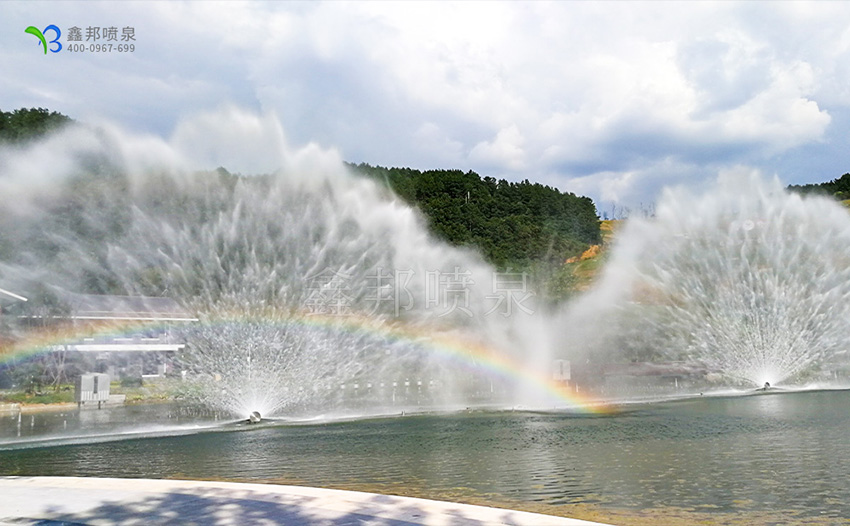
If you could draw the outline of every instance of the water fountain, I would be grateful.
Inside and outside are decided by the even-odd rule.
[[[597,286],[554,317],[515,311],[511,318],[491,314],[491,270],[475,254],[433,241],[415,212],[393,200],[374,183],[347,175],[334,152],[288,149],[274,120],[229,112],[184,123],[170,142],[129,135],[113,129],[75,129],[24,150],[0,152],[0,275],[5,283],[29,278],[63,289],[171,296],[201,318],[180,332],[189,346],[181,359],[187,378],[182,396],[217,410],[260,432],[228,432],[190,404],[138,405],[101,412],[0,416],[0,475],[29,475],[257,479],[384,492],[402,491],[450,500],[465,498],[559,506],[628,509],[675,515],[675,522],[705,522],[714,514],[733,513],[735,522],[764,523],[804,517],[844,520],[849,516],[847,392],[829,391],[746,397],[702,397],[596,417],[512,411],[353,421],[336,425],[264,425],[278,415],[405,411],[410,407],[461,408],[483,400],[505,405],[553,406],[539,391],[552,357],[584,361],[677,361],[684,367],[707,370],[720,381],[768,387],[807,380],[842,351],[850,323],[850,222],[846,211],[825,199],[803,199],[761,179],[726,180],[709,193],[669,190],[653,218],[632,220],[621,234]],[[445,287],[435,304],[428,279],[442,276],[465,284],[455,303]],[[269,176],[237,179],[222,171],[196,171],[222,165]]]
[[[181,331],[189,346],[181,361],[191,382],[183,396],[245,419],[255,410],[265,417],[291,411],[381,410],[398,406],[465,407],[483,400],[502,405],[556,406],[541,387],[554,359],[672,361],[754,386],[806,378],[842,347],[847,332],[850,261],[846,250],[850,219],[836,204],[786,194],[778,184],[751,179],[726,181],[700,197],[681,190],[666,193],[655,218],[630,220],[599,284],[558,319],[516,308],[508,319],[494,312],[493,270],[473,252],[450,247],[430,237],[420,217],[373,182],[347,173],[336,154],[310,146],[297,152],[288,147],[277,120],[228,110],[183,122],[170,142],[131,135],[112,128],[75,129],[24,150],[4,153],[0,192],[16,198],[3,202],[0,212],[5,258],[0,270],[6,283],[23,277],[61,288],[177,298],[202,321]],[[224,170],[200,171],[217,165],[246,166],[266,175],[237,177]],[[491,382],[492,370],[509,371]]]
[[[360,410],[380,399],[434,407],[467,407],[483,372],[470,372],[432,348],[434,338],[459,342],[455,347],[486,348],[526,368],[548,369],[549,348],[534,316],[517,308],[509,319],[494,311],[493,270],[474,252],[453,248],[432,238],[419,215],[373,182],[349,174],[336,154],[310,146],[297,152],[288,147],[276,119],[229,110],[182,123],[169,143],[131,135],[112,128],[74,129],[21,152],[7,152],[0,192],[18,197],[3,203],[0,218],[5,244],[15,255],[0,266],[4,280],[34,279],[60,288],[176,298],[201,320],[181,332],[189,346],[181,360],[192,383],[183,395],[243,418],[257,410],[264,417],[294,410],[326,411],[346,408],[345,400],[354,400]],[[541,396],[537,387],[502,376],[490,389],[502,404],[517,405]],[[236,177],[222,169],[197,172],[217,166],[262,171],[260,176]],[[34,183],[28,159],[49,158]],[[476,356],[454,353],[475,370]]]
[[[631,219],[620,234],[603,277],[595,289],[570,308],[573,336],[588,347],[585,352],[637,360],[675,361],[706,369],[721,382],[759,387],[781,383],[803,383],[817,379],[822,367],[847,348],[850,320],[850,214],[834,201],[821,197],[804,197],[786,192],[778,181],[766,181],[756,175],[735,173],[721,178],[716,188],[700,194],[683,189],[667,190],[659,204],[656,217]],[[606,331],[599,330],[599,320],[604,320]]]

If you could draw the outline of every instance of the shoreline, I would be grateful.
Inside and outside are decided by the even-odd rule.
[[[710,505],[691,507],[661,506],[650,508],[634,508],[610,506],[600,502],[574,502],[561,504],[494,498],[487,495],[474,495],[462,491],[436,490],[389,484],[347,483],[322,486],[314,486],[305,481],[294,479],[260,479],[251,481],[225,478],[193,479],[214,482],[250,483],[294,487],[300,487],[359,492],[477,506],[532,513],[544,516],[567,518],[599,524],[623,526],[680,526],[684,524],[700,524],[708,526],[773,526],[777,524],[792,526],[832,526],[838,523],[850,525],[850,520],[828,516],[821,517],[807,516],[804,512],[783,510],[719,510],[716,506]],[[168,480],[184,480],[176,477]]]
[[[77,403],[71,402],[64,402],[62,403],[40,404],[19,404],[19,412],[22,414],[28,414],[46,412],[60,412],[77,409]]]
[[[89,405],[84,404],[81,406],[76,402],[40,403],[28,404],[30,403],[6,402],[0,402],[0,414],[29,414],[51,412],[60,412],[80,410],[94,410],[98,409],[96,404],[90,402]],[[157,400],[133,402],[122,401],[118,402],[105,402],[100,409],[106,409],[146,403],[159,403]]]
[[[460,526],[500,526],[508,523],[517,526],[610,526],[602,523],[508,509],[358,491],[266,484],[164,479],[141,479],[68,477],[0,477],[0,488],[5,498],[0,503],[0,516],[13,519],[20,518],[88,524],[90,520],[99,523],[127,522],[162,523],[206,523],[223,525],[282,524],[294,526],[325,525],[346,525],[367,522],[402,526],[449,524]]]
[[[390,487],[356,484],[337,488],[308,486],[297,481],[275,480],[242,481],[221,479],[174,479],[14,476],[0,476],[0,489],[7,498],[0,502],[0,516],[25,513],[27,517],[87,524],[87,519],[109,520],[118,513],[123,521],[135,517],[148,522],[153,517],[173,519],[179,515],[186,523],[216,515],[215,525],[256,524],[251,520],[246,521],[245,510],[262,510],[262,524],[286,524],[292,526],[351,524],[351,520],[375,519],[384,524],[426,525],[449,524],[460,526],[610,526],[677,526],[684,524],[739,526],[766,526],[776,524],[807,526],[822,526],[848,522],[840,517],[814,517],[798,512],[759,510],[712,510],[712,506],[692,508],[669,507],[639,508],[612,508],[601,504],[581,503],[557,505],[499,500],[441,492],[430,494]]]

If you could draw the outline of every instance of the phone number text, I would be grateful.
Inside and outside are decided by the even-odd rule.
[[[66,44],[66,50],[69,52],[85,52],[96,53],[117,52],[122,53],[135,51],[135,44],[96,44],[92,43],[88,44],[72,43]]]

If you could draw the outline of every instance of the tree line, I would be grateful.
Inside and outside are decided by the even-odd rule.
[[[58,129],[72,122],[70,118],[60,113],[42,108],[22,108],[8,112],[0,110],[0,141],[8,143],[19,143],[40,137],[50,132]]]
[[[850,199],[850,173],[846,173],[841,176],[830,181],[820,183],[816,183],[801,185],[789,185],[787,190],[805,195],[811,194],[831,196],[839,200],[846,200]]]
[[[434,234],[451,244],[478,248],[489,262],[500,268],[524,269],[539,263],[562,265],[566,259],[580,254],[590,245],[599,243],[601,239],[596,207],[591,199],[525,180],[521,182],[510,182],[480,175],[472,171],[450,170],[418,170],[407,168],[389,168],[362,163],[347,165],[355,172],[383,184],[410,205],[418,208],[425,215]]]

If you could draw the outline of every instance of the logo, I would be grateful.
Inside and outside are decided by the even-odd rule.
[[[41,44],[44,54],[66,52],[105,53],[135,53],[136,34],[134,26],[125,26],[121,29],[117,26],[89,26],[84,28],[75,26],[69,28],[64,32],[66,43],[59,42],[64,33],[58,26],[51,24],[40,30],[34,26],[28,26],[23,32],[35,36]]]
[[[25,33],[28,33],[38,38],[43,47],[44,53],[47,56],[48,48],[48,44],[55,44],[55,48],[51,47],[49,50],[53,53],[59,53],[62,49],[62,45],[59,41],[61,34],[60,29],[55,25],[51,24],[44,28],[44,30],[40,30],[34,26],[30,26],[25,29]],[[51,31],[55,32],[55,38],[49,41],[46,39],[45,34]]]

